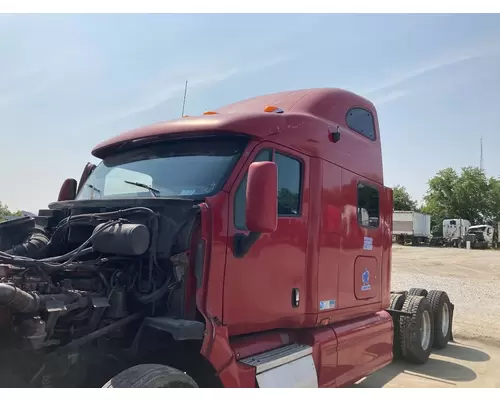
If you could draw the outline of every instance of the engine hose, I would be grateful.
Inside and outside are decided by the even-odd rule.
[[[24,242],[19,244],[15,246],[11,249],[5,252],[10,255],[15,255],[35,259],[43,258],[45,255],[45,251],[49,242],[49,238],[43,233],[39,232],[35,232],[30,235]]]
[[[39,303],[40,305],[39,298],[22,290],[13,286],[4,283],[0,283],[0,306],[6,306],[11,309],[11,311],[19,313],[24,312],[33,312],[39,309]]]
[[[63,293],[42,295],[29,293],[9,284],[0,283],[0,306],[5,306],[15,313],[29,313],[41,310],[46,306],[47,301],[52,300],[56,300],[68,305],[68,304],[77,308],[75,309],[86,308],[90,303],[90,297],[83,297],[75,292],[67,292]]]
[[[54,268],[62,268],[67,266],[72,263],[75,258],[82,255],[87,254],[92,252],[92,248],[84,249],[98,233],[110,226],[120,222],[116,221],[109,221],[93,232],[93,233],[82,245],[68,253],[60,256],[39,259],[37,260],[27,257],[11,255],[0,251],[0,260],[14,265],[24,265],[28,264],[37,265],[41,267]],[[65,260],[67,260],[59,264],[54,264],[55,262]]]

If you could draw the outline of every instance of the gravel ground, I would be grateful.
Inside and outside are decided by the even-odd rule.
[[[393,257],[392,286],[393,290],[407,290],[413,287],[420,287],[428,290],[437,289],[446,291],[455,307],[454,324],[454,334],[456,338],[471,339],[496,345],[500,345],[500,251],[492,250],[472,250],[445,248],[416,247],[393,245]]]

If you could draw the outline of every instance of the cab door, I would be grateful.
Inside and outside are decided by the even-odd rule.
[[[379,303],[381,299],[382,279],[382,253],[384,242],[384,227],[380,209],[380,199],[383,192],[383,187],[347,170],[342,170],[342,200],[344,204],[344,232],[341,244],[341,251],[339,281],[339,308],[343,309],[357,306],[360,313],[364,311],[360,306]]]
[[[308,169],[308,159],[299,153],[270,143],[263,143],[254,150],[240,173],[231,190],[230,195],[228,241],[224,282],[223,323],[228,326],[230,334],[240,334],[260,330],[299,326],[305,309],[307,227],[308,199],[304,194],[309,184],[307,173]],[[235,237],[242,234],[248,236],[245,220],[247,171],[250,164],[255,161],[274,161],[278,166],[278,222],[276,231],[270,234],[262,234],[243,256],[235,253]]]

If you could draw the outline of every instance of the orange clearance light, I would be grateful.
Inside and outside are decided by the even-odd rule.
[[[320,326],[325,326],[330,324],[330,320],[329,318],[325,318],[320,321]]]
[[[271,106],[269,105],[264,108],[264,112],[270,112],[279,113],[283,113],[283,110],[278,107],[274,106]]]
[[[182,118],[186,118],[191,117],[187,115],[183,115],[185,116],[182,116]]]
[[[213,111],[207,111],[202,114],[204,115],[213,115],[218,113],[214,111]]]

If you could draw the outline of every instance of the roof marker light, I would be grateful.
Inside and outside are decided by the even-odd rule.
[[[269,105],[264,108],[264,112],[285,113],[284,112],[282,109],[275,106],[271,106]]]
[[[211,115],[218,114],[217,112],[213,111],[207,111],[202,114],[204,115]]]

